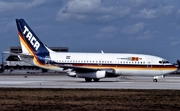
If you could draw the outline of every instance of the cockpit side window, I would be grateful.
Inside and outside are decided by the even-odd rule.
[[[169,63],[169,61],[164,61],[164,63]]]
[[[166,60],[165,60],[159,61],[160,64],[166,64],[170,62]]]

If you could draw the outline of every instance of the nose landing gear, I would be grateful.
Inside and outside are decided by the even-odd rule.
[[[161,76],[154,76],[153,78],[153,82],[157,82],[159,78],[165,78],[165,76],[163,75]]]

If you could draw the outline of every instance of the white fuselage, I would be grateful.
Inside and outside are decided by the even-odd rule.
[[[63,66],[69,66],[86,68],[93,69],[104,69],[108,70],[109,69],[114,70],[115,73],[119,75],[134,76],[132,75],[139,76],[153,76],[164,75],[173,72],[177,70],[177,68],[166,60],[162,58],[156,56],[139,54],[129,54],[121,53],[123,54],[113,53],[59,53],[51,52],[50,55],[50,59],[52,63],[53,61],[56,65]]]

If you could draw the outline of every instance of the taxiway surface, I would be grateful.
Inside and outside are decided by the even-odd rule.
[[[16,88],[93,88],[112,89],[176,89],[180,90],[180,77],[174,76],[169,76],[165,78],[161,79],[157,82],[152,82],[152,77],[135,77],[117,78],[108,78],[102,79],[98,82],[84,82],[86,81],[82,78],[73,78],[66,76],[60,76],[56,75],[50,76],[25,76],[24,75],[8,76],[1,75],[0,78],[0,87]]]

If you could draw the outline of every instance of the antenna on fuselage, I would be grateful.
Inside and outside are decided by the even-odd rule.
[[[101,53],[104,54],[103,50],[101,50]]]

